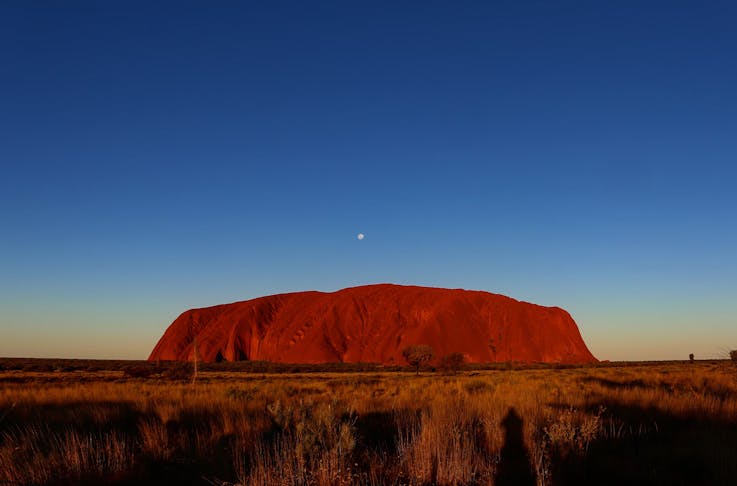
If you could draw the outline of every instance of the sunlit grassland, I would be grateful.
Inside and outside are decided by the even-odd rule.
[[[158,377],[132,378],[121,371],[78,371],[32,372],[20,370],[0,372],[0,484],[277,484],[281,485],[390,484],[507,484],[510,477],[542,484],[737,484],[737,374],[732,363],[718,361],[621,366],[465,371],[456,374],[399,372],[261,373],[202,371],[195,382]]]

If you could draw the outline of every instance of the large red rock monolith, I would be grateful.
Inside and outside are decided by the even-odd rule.
[[[480,291],[380,284],[350,288],[330,293],[311,291],[268,296],[246,301],[186,311],[171,324],[150,355],[150,360],[190,360],[196,343],[199,359],[210,361],[258,360],[290,363],[367,362],[403,364],[402,350],[413,344],[429,344],[438,356],[461,351],[469,362],[509,361],[578,363],[597,361],[586,346],[574,321],[566,311],[557,307],[545,307],[515,300],[506,296]]]

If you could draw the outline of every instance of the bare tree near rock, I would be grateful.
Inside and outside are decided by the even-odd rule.
[[[431,361],[434,356],[434,350],[428,345],[414,345],[406,347],[402,352],[402,356],[409,365],[415,368],[417,375],[421,367]]]

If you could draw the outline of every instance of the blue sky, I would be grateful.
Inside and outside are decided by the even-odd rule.
[[[183,310],[275,293],[311,289],[330,291],[353,285],[384,282],[486,290],[545,305],[563,306],[575,317],[591,350],[601,359],[662,359],[717,356],[737,346],[737,29],[737,5],[733,2],[373,2],[155,2],[17,2],[0,5],[0,356],[145,358],[167,325]]]

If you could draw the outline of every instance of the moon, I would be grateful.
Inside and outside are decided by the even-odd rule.
[[[363,240],[365,236],[363,233],[358,233],[357,235],[357,239],[359,240]]]

